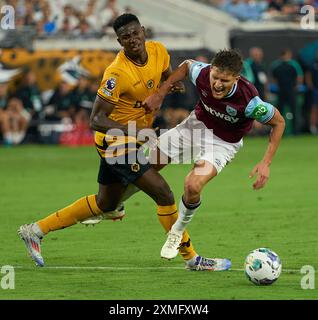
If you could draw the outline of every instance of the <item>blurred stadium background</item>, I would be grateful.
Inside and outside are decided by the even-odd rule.
[[[91,144],[93,140],[88,125],[88,118],[102,74],[120,48],[111,26],[113,19],[123,12],[134,12],[146,28],[149,39],[161,41],[168,47],[174,68],[186,57],[209,62],[215,51],[227,47],[233,47],[241,50],[245,59],[243,74],[256,85],[262,97],[277,105],[287,121],[286,135],[296,135],[306,133],[316,134],[318,114],[318,69],[316,58],[318,32],[314,30],[303,30],[300,23],[302,18],[300,11],[304,5],[310,5],[317,10],[317,2],[310,0],[164,0],[159,1],[141,0],[81,0],[76,2],[65,0],[14,0],[0,2],[3,21],[5,16],[5,5],[13,6],[15,14],[15,29],[5,30],[4,25],[0,29],[0,143],[8,146],[23,143],[42,143],[74,145]],[[175,94],[169,96],[155,122],[156,126],[171,128],[184,119],[194,107],[197,97],[192,85],[186,82],[186,94]],[[267,127],[257,125],[250,135],[262,135],[267,133]]]

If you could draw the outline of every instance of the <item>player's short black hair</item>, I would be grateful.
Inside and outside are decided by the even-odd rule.
[[[138,17],[133,14],[127,13],[125,13],[117,17],[113,23],[113,28],[116,33],[117,33],[117,30],[123,26],[124,26],[130,23],[135,21],[136,22],[140,24]]]
[[[211,62],[211,66],[214,66],[218,68],[222,71],[226,71],[230,72],[235,75],[239,75],[241,73],[243,65],[243,58],[241,52],[236,49],[225,49],[217,52],[213,58]]]

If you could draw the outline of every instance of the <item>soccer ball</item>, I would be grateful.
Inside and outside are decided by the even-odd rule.
[[[267,248],[259,248],[254,250],[246,257],[245,264],[245,273],[248,279],[252,282],[257,285],[269,285],[273,283],[277,280],[280,275],[282,268],[281,260],[277,254],[271,250]]]

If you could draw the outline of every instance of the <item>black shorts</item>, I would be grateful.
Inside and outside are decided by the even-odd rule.
[[[100,164],[97,182],[104,185],[108,185],[116,183],[120,183],[126,185],[132,183],[143,175],[147,171],[151,168],[151,164],[147,160],[144,155],[140,152],[138,152],[138,158],[134,156],[135,160],[134,162],[129,161],[129,154],[121,157],[116,157],[117,163],[112,164],[104,158],[100,158]]]

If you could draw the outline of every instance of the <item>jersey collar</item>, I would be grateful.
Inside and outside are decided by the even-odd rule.
[[[126,54],[124,50],[123,49],[123,53],[126,58],[135,65],[139,67],[143,67],[143,66],[147,65],[149,59],[149,55],[147,50],[147,60],[144,62],[146,63],[140,64],[136,62],[127,55]]]
[[[224,98],[229,98],[233,96],[237,89],[237,81],[232,87],[230,91]]]

